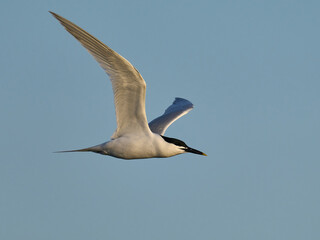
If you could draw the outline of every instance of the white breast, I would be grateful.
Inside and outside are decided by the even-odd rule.
[[[151,133],[153,134],[147,136],[143,135],[144,136],[130,135],[125,135],[118,138],[105,143],[102,147],[106,154],[112,156],[119,158],[128,159],[133,159],[150,158],[157,157],[161,158],[164,157],[168,157],[183,153],[184,151],[177,146],[173,144],[166,142],[160,135]]]

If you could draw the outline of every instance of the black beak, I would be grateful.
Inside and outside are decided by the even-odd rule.
[[[208,156],[206,154],[198,150],[188,147],[184,150],[187,152],[188,152],[201,155],[206,156]]]

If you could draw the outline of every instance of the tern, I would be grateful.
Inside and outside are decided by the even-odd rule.
[[[111,81],[113,90],[117,124],[117,128],[109,141],[95,146],[76,150],[60,151],[61,152],[92,152],[124,159],[164,158],[173,156],[187,152],[207,156],[205,153],[187,146],[184,142],[178,139],[163,136],[167,128],[176,120],[192,110],[193,104],[188,100],[181,98],[175,98],[174,102],[165,110],[164,114],[155,119],[148,124],[145,109],[145,105],[146,83],[135,67],[123,57],[100,41],[73,23],[55,13],[49,11],[63,26],[66,30],[82,44],[89,52],[106,72]]]

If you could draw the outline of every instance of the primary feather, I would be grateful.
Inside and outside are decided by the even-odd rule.
[[[168,127],[175,121],[193,109],[193,104],[189,101],[185,99],[181,98],[175,98],[175,101],[165,110],[164,114],[153,120],[149,123],[149,126],[152,132],[157,133],[163,136],[165,132]]]
[[[131,64],[131,63],[100,41],[70,21],[62,17],[55,13],[50,12],[65,28],[68,32],[78,40],[89,52],[106,72],[110,78],[114,94],[114,99],[117,123],[117,129],[111,138],[117,138],[125,133],[136,132],[146,132],[150,131],[149,129],[145,111],[145,103],[146,83],[140,74]]]

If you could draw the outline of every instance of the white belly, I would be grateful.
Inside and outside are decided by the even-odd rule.
[[[136,159],[157,157],[161,158],[162,157],[168,157],[183,153],[184,151],[180,149],[175,145],[167,142],[163,140],[161,136],[157,134],[153,134],[149,136],[131,136],[133,135],[123,136],[118,138],[110,141],[105,144],[103,148],[108,155],[113,156],[118,158],[129,159]]]

